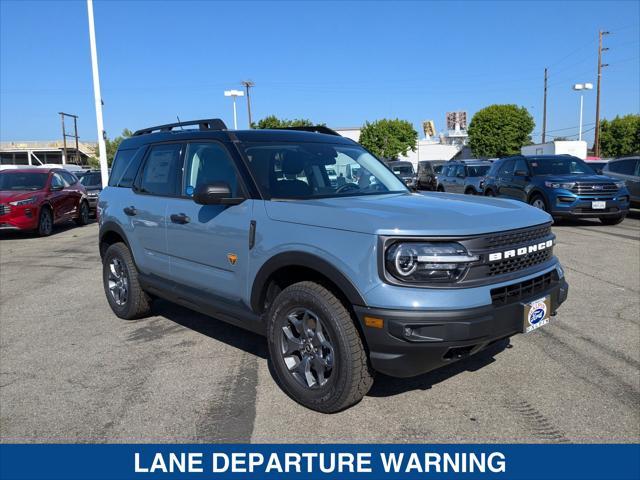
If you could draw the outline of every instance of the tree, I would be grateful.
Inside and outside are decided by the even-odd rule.
[[[313,126],[318,124],[314,123],[308,119],[280,119],[274,115],[270,115],[260,120],[256,123],[252,123],[252,128],[261,129],[272,129],[292,127],[303,126]]]
[[[120,144],[124,139],[132,136],[133,132],[126,128],[122,131],[122,135],[115,138],[113,140],[105,139],[105,143],[107,156],[107,160],[109,167],[111,166],[116,153],[118,148]]]
[[[382,119],[372,122],[366,122],[361,130],[359,142],[376,156],[387,159],[395,159],[401,155],[406,155],[409,150],[415,151],[418,138],[418,134],[409,121],[397,119]]]
[[[536,124],[526,108],[511,104],[505,105],[491,105],[480,110],[474,115],[468,128],[469,144],[475,156],[481,158],[493,158],[519,154],[522,146],[531,143],[531,133]]]
[[[601,153],[602,157],[618,157],[640,153],[640,115],[636,114],[630,114],[621,117],[617,116],[612,120],[602,120],[600,125],[601,129],[600,139]]]

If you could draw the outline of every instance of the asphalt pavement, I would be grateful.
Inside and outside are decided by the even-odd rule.
[[[97,243],[97,226],[58,228],[50,238],[5,233],[0,240],[0,436],[2,442],[545,442],[640,442],[640,214],[636,211],[620,225],[608,227],[591,220],[554,225],[558,243],[555,251],[563,263],[570,286],[570,297],[550,324],[528,335],[520,335],[472,358],[413,379],[395,379],[379,375],[370,393],[357,405],[341,413],[328,415],[312,412],[293,402],[278,388],[269,371],[264,338],[161,300],[154,304],[154,317],[126,322],[113,315],[104,297]]]

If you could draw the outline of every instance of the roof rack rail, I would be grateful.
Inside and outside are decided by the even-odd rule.
[[[288,130],[295,130],[311,132],[319,133],[337,136],[342,136],[334,130],[322,125],[317,126],[300,126],[282,127],[277,129]]]
[[[225,123],[220,119],[204,119],[161,125],[138,130],[133,133],[133,136],[138,136],[152,133],[157,131],[160,132],[169,132],[179,127],[198,125],[200,130],[226,130],[227,128]]]

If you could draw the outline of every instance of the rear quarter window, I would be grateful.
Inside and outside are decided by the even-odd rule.
[[[115,187],[130,188],[132,187],[142,159],[144,148],[136,149],[118,150],[114,159],[110,176],[109,177],[109,186]]]

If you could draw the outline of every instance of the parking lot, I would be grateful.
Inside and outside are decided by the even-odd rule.
[[[3,442],[483,442],[639,442],[640,438],[640,213],[636,211],[620,225],[608,228],[595,221],[564,223],[553,227],[558,239],[556,253],[563,263],[570,286],[569,299],[549,325],[527,335],[519,335],[477,356],[417,378],[396,379],[380,376],[364,401],[339,414],[323,415],[294,404],[275,384],[268,367],[265,342],[261,337],[163,301],[156,301],[152,318],[127,322],[114,317],[103,295],[96,223],[80,228],[58,228],[53,236],[5,235],[0,242],[0,430]]]

